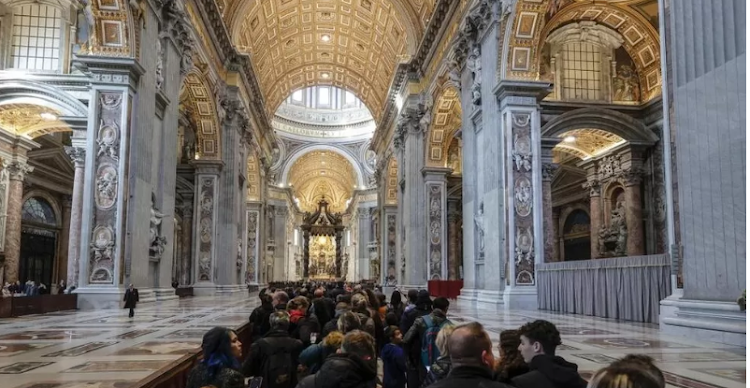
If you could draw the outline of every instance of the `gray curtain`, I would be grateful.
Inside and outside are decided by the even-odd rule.
[[[660,301],[670,295],[670,261],[667,255],[642,256],[567,262],[537,264],[536,273],[539,309],[640,322],[658,323]]]

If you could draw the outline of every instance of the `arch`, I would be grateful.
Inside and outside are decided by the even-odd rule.
[[[652,145],[658,141],[658,137],[647,129],[644,124],[628,115],[610,109],[596,108],[583,108],[567,112],[553,119],[542,127],[541,132],[543,138],[556,138],[565,133],[572,130],[583,129],[600,129],[612,133],[633,144]]]
[[[60,205],[56,198],[55,198],[46,191],[37,189],[34,189],[26,193],[25,193],[22,199],[22,209],[29,200],[33,198],[39,198],[43,200],[49,205],[54,215],[55,221],[54,228],[62,228],[62,214]],[[53,224],[45,224],[51,226]]]
[[[502,61],[505,77],[521,79],[538,79],[541,57],[541,49],[548,34],[564,24],[582,20],[595,21],[615,30],[624,37],[624,46],[636,64],[643,89],[649,97],[642,100],[646,101],[661,94],[660,50],[658,33],[642,15],[625,5],[621,6],[601,3],[593,4],[588,2],[571,4],[560,10],[549,9],[553,5],[558,5],[559,1],[541,0],[536,3],[528,2],[516,7],[507,27]],[[555,14],[548,20],[548,14]]]
[[[441,91],[433,110],[433,120],[428,130],[425,157],[425,162],[427,166],[447,167],[447,152],[451,142],[456,132],[460,129],[462,114],[459,89],[453,86],[449,86]]]
[[[37,105],[58,111],[63,116],[68,116],[87,119],[88,114],[88,107],[66,92],[58,88],[51,85],[21,80],[17,78],[10,78],[6,75],[0,78],[0,106],[12,104],[28,104]]]
[[[333,152],[345,158],[352,166],[356,176],[357,185],[361,187],[365,185],[364,175],[357,161],[356,157],[350,154],[346,151],[334,146],[322,144],[315,144],[297,149],[288,159],[283,166],[283,168],[280,182],[285,185],[289,185],[289,173],[292,167],[298,159],[308,153],[316,151],[328,151]]]
[[[421,23],[415,23],[407,7],[393,0],[374,0],[351,2],[333,2],[322,6],[314,0],[302,0],[291,2],[281,0],[265,1],[247,1],[234,7],[232,14],[237,16],[228,22],[232,41],[241,53],[252,53],[252,64],[256,71],[269,116],[273,114],[280,104],[292,91],[306,86],[331,85],[352,90],[365,104],[379,121],[397,65],[413,56],[421,39]]]
[[[572,209],[565,218],[561,220],[562,225],[561,230],[561,237],[563,242],[562,259],[566,261],[570,261],[570,259],[583,260],[591,259],[591,223],[590,214],[585,209]],[[586,221],[583,223],[571,223],[576,215],[580,215],[581,221]],[[575,230],[576,225],[584,225],[588,226],[588,230]],[[572,238],[565,238],[571,234],[575,236]]]
[[[180,99],[182,104],[187,105],[191,118],[197,126],[196,131],[197,142],[196,151],[196,158],[215,160],[221,159],[220,145],[220,139],[221,123],[220,123],[215,100],[210,90],[207,80],[196,69],[192,69],[186,76],[183,82]]]

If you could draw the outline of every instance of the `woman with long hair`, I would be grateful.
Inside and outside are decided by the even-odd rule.
[[[242,344],[233,330],[222,327],[215,327],[207,332],[203,338],[202,346],[203,358],[201,362],[192,369],[188,377],[187,388],[199,388],[207,386],[213,386],[217,388],[244,388],[244,377],[240,370],[240,360],[242,356]]]
[[[297,296],[288,303],[287,308],[290,318],[290,323],[289,332],[292,338],[300,339],[303,343],[304,347],[317,343],[323,338],[318,338],[322,329],[316,316],[308,314],[309,304],[308,300],[302,296]]]
[[[614,362],[608,366],[597,371],[588,383],[588,388],[664,388],[666,385],[663,374],[659,368],[654,365],[653,361],[650,357],[643,355],[628,355],[621,359]]]
[[[505,330],[500,333],[500,342],[499,346],[500,356],[499,360],[495,366],[495,379],[506,384],[510,384],[512,378],[529,372],[529,369],[518,349],[521,342],[520,335],[517,330]]]
[[[402,295],[397,289],[391,295],[390,302],[388,305],[388,312],[394,313],[396,317],[399,323],[404,312],[405,306],[403,302]]]

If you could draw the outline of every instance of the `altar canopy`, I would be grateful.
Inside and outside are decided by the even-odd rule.
[[[302,228],[304,241],[303,258],[303,276],[306,280],[310,278],[319,279],[341,279],[342,265],[342,259],[341,240],[344,228],[341,214],[328,212],[329,203],[323,198],[318,203],[318,208],[314,213],[307,212],[304,217]]]

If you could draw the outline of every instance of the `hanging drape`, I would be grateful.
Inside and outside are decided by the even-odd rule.
[[[670,294],[670,263],[668,255],[650,255],[633,257],[537,264],[536,273],[539,309],[641,322],[658,323],[660,301]]]

